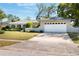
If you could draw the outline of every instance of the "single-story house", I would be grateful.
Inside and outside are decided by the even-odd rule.
[[[72,22],[73,18],[72,20],[70,19],[60,19],[62,20],[56,19],[43,19],[45,20],[40,20],[40,29],[44,32],[68,32],[69,29],[70,31],[69,27],[74,27],[72,26],[73,24],[73,20]]]
[[[39,31],[46,32],[78,32],[79,30],[79,28],[75,28],[73,27],[74,19],[59,19],[56,18],[52,19],[42,19],[38,21],[34,20],[31,21],[34,23],[38,23],[39,21],[40,25],[38,28],[25,28],[26,31],[30,30],[31,31],[36,31],[41,32]],[[19,24],[21,27],[21,28],[28,22],[30,21],[25,21],[21,20],[23,21],[14,22],[10,22],[9,25],[12,26],[14,25],[16,28]]]
[[[79,28],[77,28],[73,27],[74,21],[74,19],[61,19],[56,18],[52,19],[43,19],[39,20],[40,24],[39,28],[29,28],[31,29],[27,28],[26,27],[26,31],[29,30],[37,31],[48,32],[79,32]]]
[[[28,22],[32,22],[33,24],[38,23],[37,21],[33,20],[19,20],[21,21],[14,22],[10,22],[9,25],[11,27],[17,28],[19,25],[22,29]]]

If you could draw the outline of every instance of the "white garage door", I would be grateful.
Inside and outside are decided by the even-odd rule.
[[[45,24],[44,27],[44,32],[66,32],[67,31],[66,24]]]

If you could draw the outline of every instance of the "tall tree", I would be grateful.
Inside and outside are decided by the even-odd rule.
[[[64,3],[62,4],[63,3],[59,4],[58,9],[58,16],[61,17],[66,18],[70,18],[75,19],[75,23],[76,25],[74,26],[79,26],[78,23],[79,25],[79,4],[77,3]]]
[[[36,5],[38,9],[38,13],[36,17],[36,19],[38,19],[42,17],[44,17],[49,18],[51,14],[55,11],[56,11],[55,8],[55,4],[41,4],[43,3],[39,4]]]
[[[38,19],[40,19],[40,17],[41,17],[43,12],[44,12],[46,8],[45,4],[41,4],[43,3],[39,4],[36,4],[37,8],[38,8],[38,12],[36,17],[36,21]]]
[[[46,8],[47,12],[46,10],[47,14],[46,16],[48,17],[46,18],[50,18],[53,12],[54,13],[56,10],[56,4],[51,4]]]
[[[21,20],[20,19],[20,18],[11,14],[8,14],[7,17],[9,22],[13,22]]]
[[[27,16],[26,20],[31,20],[31,17]]]
[[[2,19],[6,17],[5,13],[3,13],[5,12],[0,9],[0,28],[2,25]]]
[[[13,22],[11,21],[15,18],[14,17],[12,14],[8,14],[7,17],[9,22]]]

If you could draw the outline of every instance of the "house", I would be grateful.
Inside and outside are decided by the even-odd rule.
[[[38,23],[37,21],[33,20],[19,20],[21,21],[14,22],[10,22],[9,25],[11,28],[17,28],[18,26],[22,28],[29,22],[32,22],[33,24]]]
[[[79,32],[79,28],[77,27],[78,28],[73,27],[74,21],[76,19],[63,19],[55,18],[53,19],[43,19],[38,22],[40,22],[40,26],[39,29],[44,32]]]
[[[19,25],[22,29],[24,25],[29,22],[33,22],[33,24],[36,23],[38,23],[39,21],[40,25],[38,28],[25,28],[26,31],[29,31],[27,30],[31,31],[44,32],[78,32],[79,30],[79,28],[75,28],[73,27],[74,19],[65,19],[61,18],[63,19],[58,18],[54,18],[48,19],[42,18],[42,19],[38,21],[34,20],[28,20],[30,21],[26,20],[28,21],[23,20],[15,22],[10,22],[9,25],[10,27],[14,26],[13,27],[17,28]]]
[[[3,18],[2,21],[0,21],[1,26],[3,27],[7,26],[9,22],[8,23],[8,18]]]
[[[50,19],[43,19],[45,20],[40,20],[40,27],[42,31],[47,32],[67,32],[68,28],[67,27],[71,25],[71,20],[69,19],[61,20],[63,19],[59,20],[54,19],[48,20]]]

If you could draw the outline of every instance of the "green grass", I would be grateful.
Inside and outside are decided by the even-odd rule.
[[[79,33],[68,33],[70,37],[74,43],[79,44]]]
[[[17,43],[18,42],[6,41],[0,41],[0,47],[7,46]]]
[[[3,34],[0,34],[0,39],[7,39],[20,40],[27,40],[37,35],[38,34],[40,33],[36,33],[30,32],[31,33],[27,32],[23,32],[11,31],[7,31]]]

